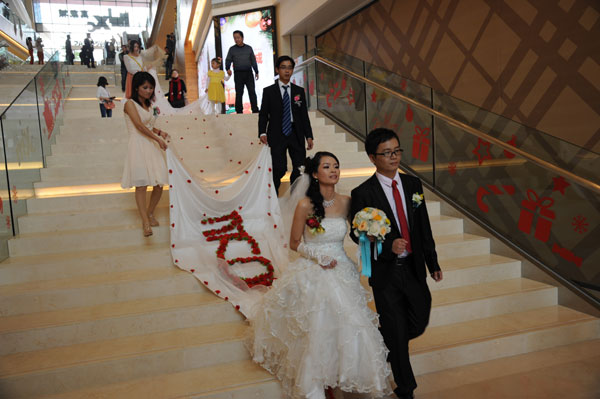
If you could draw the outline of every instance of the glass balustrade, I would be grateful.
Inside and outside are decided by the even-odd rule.
[[[19,234],[18,217],[27,214],[27,200],[35,197],[35,184],[41,180],[41,170],[44,166],[46,157],[51,154],[51,149],[62,123],[64,103],[71,87],[68,69],[59,60],[56,52],[0,115],[2,139],[1,168],[4,172],[0,181],[0,260],[8,256],[7,241],[14,235]]]
[[[310,97],[317,96],[317,102],[311,101],[311,109],[321,111],[363,140],[369,131],[378,127],[387,127],[397,132],[403,149],[402,166],[420,177],[435,191],[507,242],[529,259],[544,267],[547,271],[579,288],[591,301],[600,302],[600,193],[594,188],[572,179],[512,151],[513,147],[594,183],[599,184],[600,158],[597,154],[429,88],[352,57],[320,48],[317,52],[326,62],[318,59],[303,63],[296,70],[294,76],[306,76],[302,83]],[[412,104],[338,69],[335,65],[364,77],[496,139],[509,144],[506,148],[479,137],[431,112],[418,109]]]

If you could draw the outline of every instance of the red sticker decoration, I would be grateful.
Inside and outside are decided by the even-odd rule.
[[[577,256],[571,251],[566,248],[560,247],[558,244],[554,243],[552,248],[552,252],[557,254],[561,257],[567,261],[574,263],[577,267],[581,267],[583,260],[582,258]]]
[[[487,189],[483,187],[479,187],[476,196],[478,208],[485,213],[489,212],[489,207],[483,200],[485,196],[493,194],[497,195],[501,195],[505,193],[512,195],[515,193],[515,187],[511,185],[502,185],[502,189],[495,185],[487,185]]]
[[[572,225],[574,229],[574,231],[580,233],[578,234],[582,234],[588,231],[588,229],[589,223],[587,223],[587,219],[583,216],[582,215],[578,215],[573,218]]]
[[[450,175],[454,176],[456,174],[457,164],[455,162],[452,162],[448,163],[448,168]]]
[[[549,197],[545,197],[539,198],[537,193],[533,189],[528,189],[527,192],[528,199],[524,199],[521,203],[522,207],[518,223],[519,230],[527,234],[530,234],[533,224],[534,217],[536,213],[537,208],[540,208],[540,214],[535,229],[534,237],[543,242],[548,242],[553,221],[555,218],[555,212],[549,208],[554,204],[554,200]]]
[[[490,148],[490,143],[480,138],[478,138],[478,143],[476,147],[472,152],[477,156],[478,160],[479,166],[481,166],[484,160],[491,159],[492,159],[492,157],[489,150]]]
[[[506,150],[503,151],[503,152],[506,158],[511,159],[515,157],[515,154]],[[513,146],[514,147],[516,147],[516,135],[513,134],[511,140],[510,140],[506,143],[509,144]]]
[[[418,126],[415,126],[415,130],[416,134],[413,135],[412,157],[420,160],[426,163],[428,159],[429,149],[431,142],[429,138],[427,138],[430,132],[430,128],[422,128]]]
[[[565,189],[572,184],[568,183],[562,176],[558,176],[553,178],[554,185],[552,191],[559,191],[563,196],[565,193]]]
[[[410,106],[410,104],[407,104],[407,109],[405,114],[405,118],[407,122],[412,122],[413,120],[414,114]]]

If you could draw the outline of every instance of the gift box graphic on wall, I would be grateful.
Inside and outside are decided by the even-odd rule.
[[[539,198],[537,194],[534,190],[528,189],[527,192],[528,199],[523,200],[521,204],[522,207],[518,223],[519,230],[527,234],[530,234],[532,229],[534,229],[534,237],[539,240],[545,242],[549,240],[550,233],[555,216],[555,212],[549,208],[553,205],[554,201],[552,198],[548,197]],[[537,216],[537,222],[534,227],[534,221],[538,212],[539,207],[539,216]]]
[[[416,134],[413,135],[412,157],[420,160],[426,162],[428,159],[429,150],[431,141],[428,137],[431,128],[420,128],[419,126],[415,126],[415,130]]]

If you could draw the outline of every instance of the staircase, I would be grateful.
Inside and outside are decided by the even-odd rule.
[[[212,294],[191,275],[174,267],[170,258],[168,219],[168,190],[157,207],[157,217],[161,224],[150,238],[143,238],[133,194],[119,188],[127,137],[122,113],[117,106],[111,119],[100,119],[96,101],[76,99],[94,97],[98,72],[84,70],[72,76],[75,86],[65,108],[64,122],[40,182],[35,184],[37,197],[27,200],[28,215],[19,218],[20,235],[9,243],[11,257],[0,264],[0,398],[76,398],[282,398],[281,386],[271,375],[252,362],[243,344],[248,324],[231,305]],[[592,397],[598,392],[600,349],[600,320],[557,304],[557,288],[521,277],[521,261],[490,253],[490,238],[463,233],[463,219],[442,215],[440,202],[427,201],[444,280],[438,284],[429,280],[434,300],[430,325],[424,335],[411,342],[412,363],[419,382],[418,397],[477,397],[463,394],[490,381],[491,375],[509,385],[515,375],[528,375],[552,366],[564,373],[580,373],[576,360],[596,363],[586,374],[590,378],[578,397]],[[343,174],[338,190],[346,194],[373,172],[363,148],[318,114],[310,113],[317,149],[333,151],[340,159]],[[218,129],[230,129],[255,140],[256,115],[203,116],[212,135],[200,135],[188,146],[222,145]],[[349,239],[345,244],[349,254],[354,257],[357,248]],[[543,398],[562,393],[559,383]],[[220,160],[207,158],[202,161],[212,165]],[[110,86],[111,94],[120,96],[120,90]]]

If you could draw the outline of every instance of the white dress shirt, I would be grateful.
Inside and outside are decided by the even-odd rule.
[[[394,179],[397,183],[397,187],[401,197],[405,216],[408,215],[407,210],[406,204],[405,197],[401,180],[397,172],[393,180],[379,173],[376,173],[376,176],[385,194],[389,204],[393,212],[393,216],[399,229],[401,229],[401,226],[399,222],[397,210],[396,205],[393,194],[393,189],[392,182]],[[406,257],[409,253],[405,250],[402,254],[398,255],[400,257]],[[406,221],[410,229],[408,217]]]

